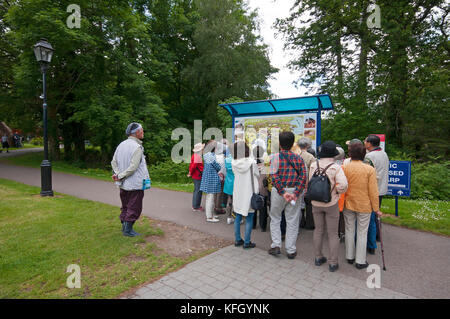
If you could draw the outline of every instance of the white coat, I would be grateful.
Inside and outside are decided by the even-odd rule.
[[[250,158],[243,158],[235,160],[232,160],[232,170],[235,176],[234,180],[233,195],[233,208],[235,212],[244,216],[248,216],[248,212],[252,212],[254,211],[250,206],[252,196],[254,192],[259,194],[259,185],[258,181],[259,175],[259,170],[255,160],[249,157]],[[251,165],[253,168],[253,174],[254,190],[252,190],[251,176],[250,169]]]

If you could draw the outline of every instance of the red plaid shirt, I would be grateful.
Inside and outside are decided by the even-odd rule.
[[[298,155],[290,151],[282,150],[281,152],[273,155],[271,159],[271,169],[272,185],[276,188],[279,195],[283,196],[285,192],[284,188],[295,188],[294,194],[298,197],[302,194],[306,186],[306,167],[302,158]],[[288,157],[292,165],[290,165],[286,158]],[[297,175],[296,169],[299,173]],[[291,166],[295,166],[295,169]]]

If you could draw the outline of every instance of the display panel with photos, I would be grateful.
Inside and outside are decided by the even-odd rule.
[[[312,148],[316,151],[317,139],[317,112],[313,113],[303,113],[284,115],[252,116],[250,117],[236,117],[234,121],[234,130],[235,134],[241,132],[247,144],[252,148],[257,145],[260,145],[264,147],[269,155],[273,152],[278,152],[278,136],[276,135],[284,131],[291,131],[295,134],[295,143],[302,137],[307,137],[311,139],[312,143]]]

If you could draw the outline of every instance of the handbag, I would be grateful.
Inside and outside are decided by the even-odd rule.
[[[253,172],[253,165],[252,163],[250,167],[251,177],[252,191],[253,193],[251,199],[251,208],[255,210],[260,210],[263,208],[264,204],[264,198],[262,195],[255,193],[254,183]]]

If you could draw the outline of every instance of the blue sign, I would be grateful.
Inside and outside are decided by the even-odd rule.
[[[387,195],[400,196],[410,196],[411,184],[411,161],[390,161],[389,173],[388,186],[388,191]]]

